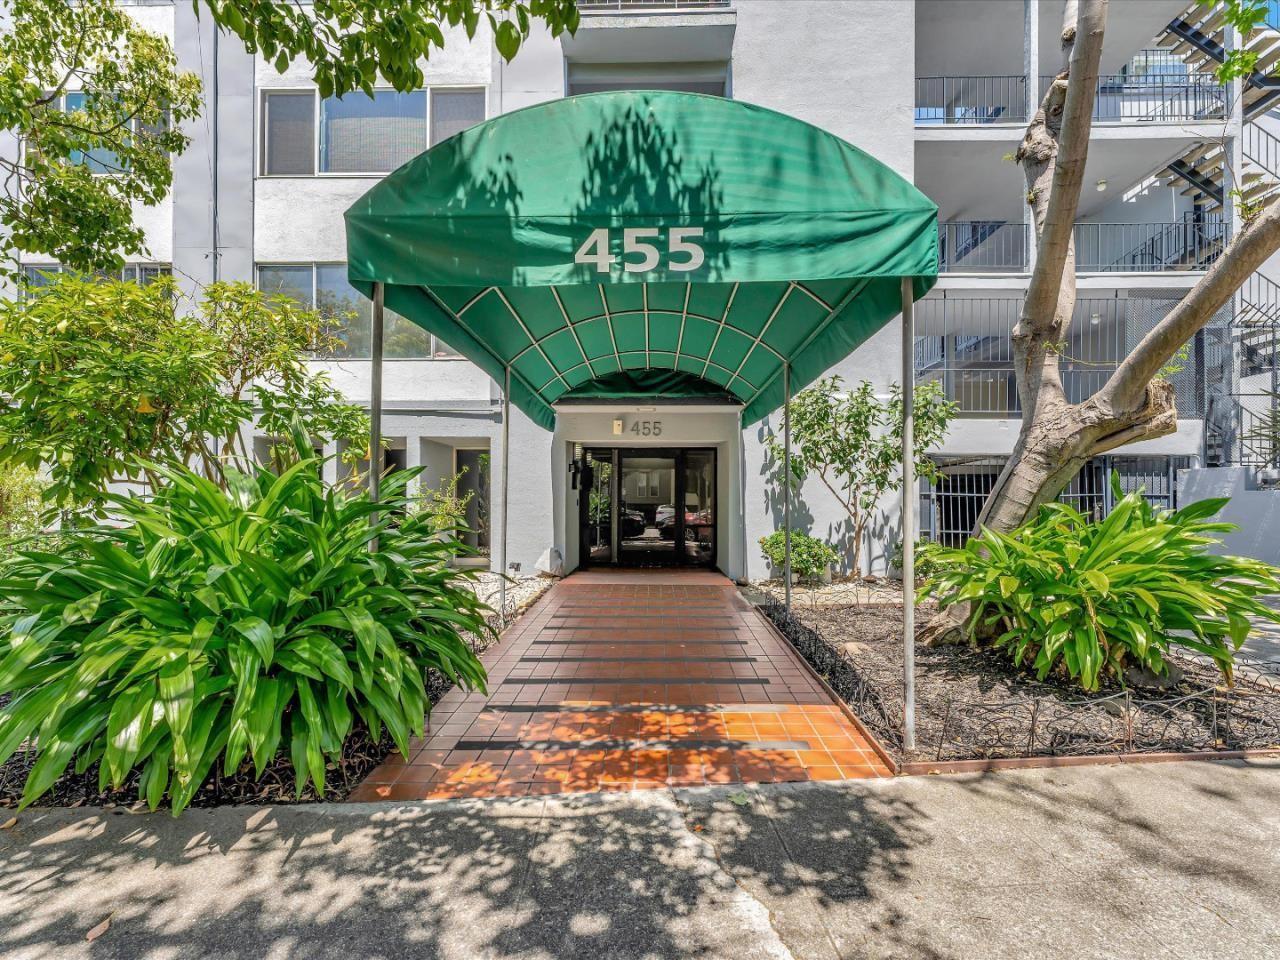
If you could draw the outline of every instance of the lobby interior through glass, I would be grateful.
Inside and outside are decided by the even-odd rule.
[[[579,495],[580,557],[583,565],[664,566],[714,567],[716,563],[716,450],[712,448],[633,448],[590,446],[575,449],[574,478]]]

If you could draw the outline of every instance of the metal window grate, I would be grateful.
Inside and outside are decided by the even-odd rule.
[[[1003,457],[975,458],[939,458],[938,462],[942,474],[936,486],[922,480],[920,495],[920,527],[922,537],[956,548],[967,541],[1006,461]],[[1193,466],[1196,458],[1160,456],[1147,457],[1108,455],[1089,461],[1058,498],[1096,521],[1104,518],[1114,506],[1110,478],[1113,471],[1118,474],[1121,490],[1126,493],[1142,490],[1145,498],[1157,508],[1175,509],[1179,506],[1177,495],[1177,471]]]

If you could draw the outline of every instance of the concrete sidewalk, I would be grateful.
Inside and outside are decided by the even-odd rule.
[[[11,958],[526,958],[1045,957],[1262,958],[1280,951],[1280,763],[1183,763],[870,781],[408,804],[192,810],[181,818],[83,810],[29,811],[0,835],[0,957]],[[90,944],[85,934],[109,917],[110,927]]]

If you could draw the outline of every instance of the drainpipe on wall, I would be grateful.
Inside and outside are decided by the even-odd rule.
[[[213,283],[220,279],[219,223],[219,178],[220,174],[219,155],[219,76],[220,72],[219,53],[219,30],[215,23],[212,41],[211,102],[211,158],[212,172],[211,195],[211,253],[212,257],[211,276]]]

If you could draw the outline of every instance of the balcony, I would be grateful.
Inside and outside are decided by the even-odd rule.
[[[965,417],[1020,418],[1011,333],[1021,314],[1023,299],[1016,297],[991,298],[931,296],[918,303],[914,362],[917,380],[941,382],[948,397],[959,405],[959,414]],[[1114,297],[1078,299],[1070,329],[1060,354],[1060,373],[1069,402],[1081,402],[1100,390],[1132,347],[1165,316],[1177,301],[1166,297]],[[1174,386],[1180,418],[1204,416],[1208,397],[1231,376],[1231,327],[1224,316],[1198,333],[1169,377]]]
[[[1225,115],[1225,88],[1211,77],[1194,75],[1186,77],[1110,75],[1099,77],[1093,117],[1098,123],[1198,121],[1220,119]],[[1026,76],[969,76],[916,78],[915,121],[916,126],[1006,124],[1027,122]],[[1040,77],[1040,90],[1046,90],[1053,77]]]
[[[718,64],[723,68],[731,61],[736,27],[736,13],[731,0],[579,0],[578,9],[583,14],[578,31],[561,35],[561,46],[570,68],[647,67],[657,64]],[[634,75],[620,77],[623,88],[649,86]],[[688,89],[683,86],[659,86],[663,89]],[[618,89],[618,80],[608,80],[613,84],[606,89]],[[724,92],[722,83],[720,91],[707,91],[694,87],[695,92]]]
[[[1220,215],[1206,215],[1161,223],[1078,223],[1075,227],[1076,270],[1087,273],[1113,273],[1189,271],[1203,270],[1216,259],[1226,241],[1226,225]],[[1029,229],[1027,224],[995,221],[949,221],[938,224],[940,273],[1017,274],[1028,272]]]

